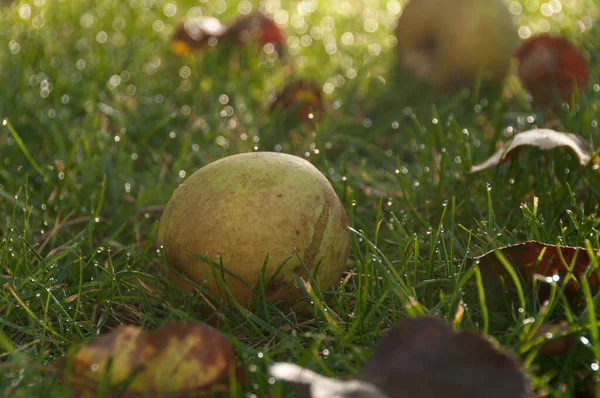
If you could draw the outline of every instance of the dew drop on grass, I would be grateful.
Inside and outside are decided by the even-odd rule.
[[[591,345],[590,344],[589,340],[586,337],[582,336],[580,338],[581,343],[587,346]]]

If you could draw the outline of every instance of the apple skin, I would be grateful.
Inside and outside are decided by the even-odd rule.
[[[401,65],[419,79],[425,80],[440,86],[450,88],[474,82],[481,70],[484,80],[499,81],[504,78],[509,68],[512,56],[519,41],[511,16],[503,0],[411,0],[405,8],[398,21],[395,33],[397,40],[397,51]]]
[[[555,107],[563,102],[570,103],[572,97],[576,90],[584,90],[589,80],[589,67],[585,57],[580,50],[566,38],[547,34],[542,34],[526,40],[516,53],[519,63],[518,75],[523,85],[531,94],[533,99],[537,104],[550,108]]]
[[[256,11],[246,16],[240,17],[228,27],[227,31],[224,35],[224,37],[238,40],[244,44],[254,37],[257,39],[261,47],[268,43],[272,43],[280,54],[285,44],[286,38],[283,32],[274,21],[258,11]]]
[[[292,155],[270,152],[254,152],[230,156],[211,163],[196,171],[177,188],[166,206],[159,225],[158,241],[163,247],[167,264],[220,298],[226,299],[226,293],[208,265],[193,255],[206,257],[218,266],[221,260],[226,269],[251,286],[256,287],[263,264],[268,255],[264,281],[268,280],[285,260],[290,258],[269,286],[265,286],[267,299],[274,302],[283,300],[292,307],[304,294],[296,285],[294,276],[311,281],[307,268],[312,275],[318,265],[317,279],[322,291],[329,290],[337,284],[347,263],[351,242],[348,217],[330,182],[319,170],[306,160]],[[252,291],[236,278],[225,274],[224,279],[228,289],[240,304],[247,307],[252,297]],[[184,289],[191,290],[191,284],[172,271],[171,278]]]

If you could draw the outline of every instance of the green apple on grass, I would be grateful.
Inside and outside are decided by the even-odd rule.
[[[202,167],[185,180],[175,191],[166,206],[159,225],[158,240],[163,247],[167,264],[179,272],[170,274],[174,281],[183,288],[190,289],[191,285],[179,273],[199,284],[218,297],[226,298],[226,292],[215,273],[223,276],[227,288],[241,305],[248,306],[254,292],[247,285],[256,288],[264,262],[268,258],[263,281],[267,281],[278,271],[271,283],[264,287],[267,299],[274,301],[286,300],[291,305],[305,294],[296,286],[295,275],[307,281],[318,280],[321,290],[329,290],[337,284],[346,265],[351,243],[348,217],[332,186],[325,176],[309,162],[296,156],[270,152],[253,152],[226,157]],[[235,277],[214,269],[199,257],[203,257],[218,266],[221,262]]]

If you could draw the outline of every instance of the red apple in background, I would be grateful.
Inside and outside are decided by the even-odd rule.
[[[282,30],[278,27],[274,21],[259,12],[255,12],[245,16],[241,17],[228,27],[227,31],[224,36],[230,39],[238,40],[243,44],[255,39],[261,47],[268,43],[272,44],[279,55],[283,55],[283,50],[285,43],[285,36]]]
[[[570,42],[566,38],[545,34],[541,34],[525,41],[516,54],[519,61],[519,77],[523,85],[531,94],[534,101],[542,105],[547,106],[562,102],[570,103],[572,96],[576,89],[582,90],[588,82],[588,66],[584,55]]]

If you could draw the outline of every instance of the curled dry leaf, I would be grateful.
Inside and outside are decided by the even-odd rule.
[[[574,45],[564,38],[547,34],[543,34],[527,40],[516,53],[519,63],[519,77],[525,88],[531,93],[534,100],[544,106],[555,104],[560,101],[569,103],[576,88],[583,89],[588,81],[588,67],[586,59]]]
[[[132,326],[120,326],[107,335],[86,343],[66,362],[65,379],[77,396],[94,396],[100,386],[107,382],[113,396],[123,393],[122,397],[175,397],[227,389],[230,375],[235,374],[241,381],[242,374],[236,367],[236,360],[231,346],[226,338],[217,330],[205,325],[182,322],[174,322],[165,325],[155,332],[145,330]]]
[[[259,12],[255,12],[241,17],[229,25],[224,25],[217,19],[213,17],[201,17],[190,19],[179,25],[174,34],[171,40],[172,49],[176,55],[185,56],[202,49],[208,46],[211,38],[227,42],[238,43],[245,44],[254,39],[262,46],[268,43],[273,44],[275,50],[278,54],[282,54],[285,41],[285,37],[281,29],[269,18]]]
[[[320,375],[294,364],[288,363],[277,363],[270,367],[269,372],[271,376],[279,380],[292,383],[302,396],[314,398],[342,398],[347,397],[384,398],[389,397],[374,385],[370,383],[357,380],[338,380]]]
[[[325,112],[322,94],[320,87],[315,83],[311,81],[301,80],[292,80],[287,82],[283,90],[279,92],[275,100],[271,106],[272,110],[280,109],[287,114],[289,111],[294,112],[297,120],[309,123],[317,122],[321,120]]]
[[[533,146],[543,150],[548,150],[560,147],[568,147],[575,153],[581,166],[585,166],[591,161],[591,156],[588,151],[588,144],[586,140],[575,134],[559,132],[548,129],[537,129],[516,133],[508,145],[494,153],[490,158],[478,165],[472,166],[469,172],[474,173],[492,167],[496,166],[504,161],[516,149],[523,146]]]
[[[362,397],[367,398],[398,397],[425,398],[434,397],[457,398],[461,397],[514,398],[531,396],[529,381],[523,372],[518,361],[491,342],[475,332],[466,331],[455,333],[450,325],[437,319],[425,317],[405,320],[394,326],[385,336],[377,346],[373,355],[354,379],[343,381],[327,378],[290,364],[277,364],[270,369],[271,374],[276,378],[294,383],[306,397]]]
[[[496,254],[496,251],[500,251],[520,274],[524,282],[530,281],[536,273],[552,279],[557,275],[559,280],[565,280],[568,274],[567,266],[573,266],[573,276],[578,279],[584,274],[590,263],[590,259],[585,248],[552,245],[534,241],[525,242],[496,249],[475,258],[485,282],[507,274],[506,270]],[[579,282],[572,277],[566,281],[565,291],[566,295],[574,295],[579,289]],[[588,278],[590,287],[594,292],[597,287],[597,274],[593,271]],[[541,291],[540,296],[546,296],[547,292]]]

